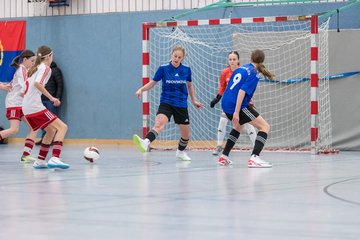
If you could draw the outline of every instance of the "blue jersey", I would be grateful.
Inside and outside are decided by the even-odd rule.
[[[164,103],[168,104],[172,106],[183,108],[187,108],[187,101],[188,95],[187,82],[192,82],[191,75],[191,71],[190,67],[181,64],[176,68],[170,63],[168,63],[159,67],[155,74],[153,78],[154,81],[158,81],[162,80],[162,91],[160,101],[160,103]]]
[[[222,98],[222,107],[224,112],[229,114],[233,114],[235,110],[237,99],[238,94],[240,89],[246,93],[242,102],[241,109],[248,107],[250,101],[255,91],[260,77],[258,73],[253,64],[247,64],[235,69],[230,79]]]

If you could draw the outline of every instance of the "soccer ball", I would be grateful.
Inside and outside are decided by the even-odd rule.
[[[99,159],[100,155],[99,150],[95,147],[91,146],[93,147],[89,147],[85,148],[84,152],[83,154],[85,159],[90,162],[94,162],[95,160]]]

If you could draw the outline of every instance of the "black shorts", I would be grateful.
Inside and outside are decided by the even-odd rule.
[[[250,106],[247,107],[242,109],[241,110],[239,114],[239,121],[240,125],[242,125],[251,121],[257,118],[260,114],[254,109]],[[233,116],[233,114],[231,114],[225,113],[228,119],[232,120]]]
[[[171,120],[171,116],[174,116],[174,122],[177,124],[189,125],[189,117],[188,110],[187,108],[183,108],[175,107],[165,103],[160,103],[157,113],[158,116],[158,114],[162,114],[166,115],[169,121]]]

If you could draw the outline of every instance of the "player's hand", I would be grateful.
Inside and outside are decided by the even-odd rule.
[[[142,94],[142,90],[140,89],[138,89],[135,94],[136,95],[138,99],[140,99]]]
[[[232,122],[234,125],[238,125],[239,123],[239,113],[235,112],[234,112],[232,120]]]
[[[12,89],[12,85],[9,83],[6,84],[0,83],[0,89],[6,91],[6,92],[10,92]]]
[[[193,104],[197,109],[199,109],[203,107],[205,106],[201,103],[197,101],[194,101]]]
[[[57,107],[60,106],[61,102],[59,99],[55,98],[54,97],[51,101],[53,102],[53,105]]]
[[[214,107],[220,100],[222,96],[218,94],[211,102],[210,105],[211,108],[215,108]]]

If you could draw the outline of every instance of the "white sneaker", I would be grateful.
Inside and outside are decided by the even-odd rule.
[[[33,164],[33,168],[38,169],[44,169],[48,168],[48,164],[47,164],[46,160],[42,160],[36,159],[34,163]]]
[[[222,146],[217,146],[212,153],[212,155],[219,155],[222,151]]]
[[[272,166],[272,164],[268,162],[263,161],[260,157],[256,155],[252,155],[248,161],[248,167],[251,168],[271,168]]]
[[[178,160],[187,161],[191,161],[191,158],[189,157],[185,151],[180,151],[178,148],[176,152],[176,157]]]
[[[138,148],[142,153],[150,151],[149,150],[150,141],[147,139],[143,139],[141,138],[136,134],[133,135],[133,140],[136,145]]]
[[[227,165],[231,165],[232,163],[232,162],[229,158],[229,157],[222,154],[219,158],[218,160],[218,164],[223,166]]]
[[[48,167],[51,168],[57,168],[66,169],[70,167],[70,165],[65,163],[60,160],[60,158],[55,157],[51,157],[49,161],[48,162]]]

